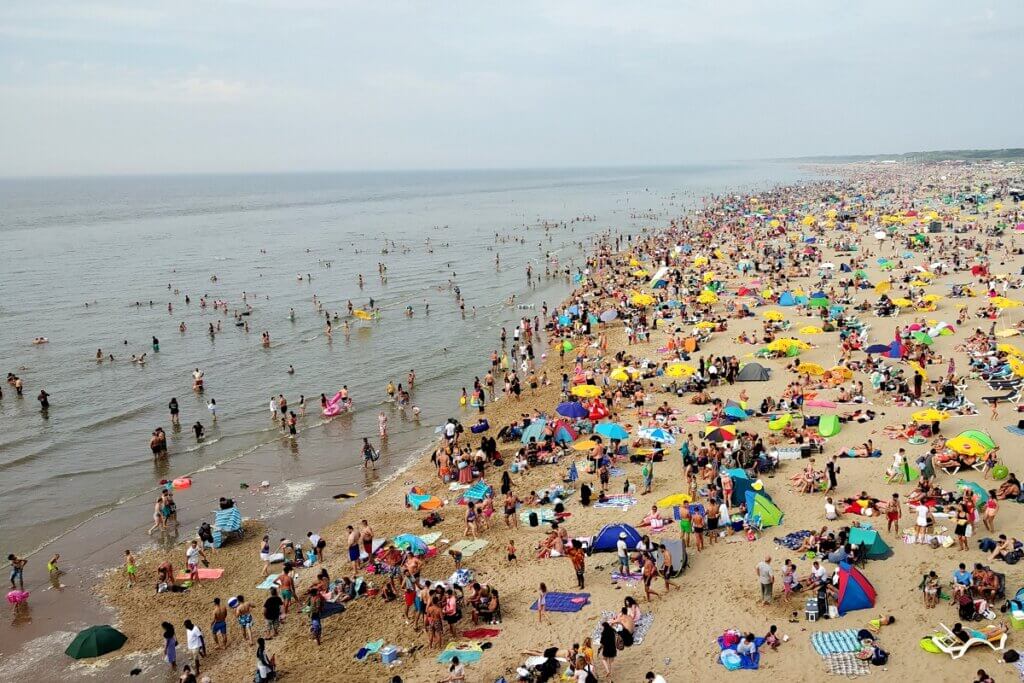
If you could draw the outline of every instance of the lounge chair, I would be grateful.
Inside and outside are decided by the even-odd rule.
[[[968,630],[972,637],[963,643],[946,625],[940,622],[940,626],[946,633],[931,636],[932,641],[940,651],[950,655],[952,659],[960,659],[973,645],[984,644],[997,652],[1004,650],[1008,634],[1004,631],[996,636],[987,636],[984,632],[973,629]]]

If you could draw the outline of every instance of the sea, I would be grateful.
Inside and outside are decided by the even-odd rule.
[[[592,240],[604,234],[630,235],[666,224],[706,196],[804,180],[807,172],[786,164],[739,163],[665,168],[147,176],[0,180],[0,371],[22,378],[22,398],[9,383],[0,384],[0,550],[32,556],[36,571],[57,551],[69,566],[117,565],[121,546],[140,548],[161,482],[188,475],[194,486],[177,494],[182,525],[192,525],[214,508],[219,494],[246,496],[265,480],[271,485],[247,513],[286,518],[297,509],[337,514],[332,494],[365,492],[420,452],[448,416],[460,416],[459,393],[485,372],[502,330],[563,300]],[[271,418],[269,400],[280,393],[296,413],[301,395],[308,406],[292,439]],[[378,442],[378,420],[382,412],[389,422],[377,472],[363,469],[360,448],[364,436]],[[332,395],[347,384],[354,409],[328,421],[320,413],[320,394]],[[387,383],[406,384],[411,369],[416,377],[409,407],[388,401]],[[160,426],[168,435],[169,457],[154,460],[148,438]],[[366,322],[348,316],[348,305],[369,309],[371,300],[380,318]],[[173,396],[180,405],[180,430],[170,424],[168,404]],[[197,367],[206,375],[203,394],[192,391],[192,373]],[[205,426],[206,438],[198,443],[191,428],[197,420]],[[23,634],[37,638],[46,631],[38,623]],[[39,391],[49,393],[49,410],[40,410]],[[216,425],[207,406],[211,398],[218,406]],[[327,315],[332,318],[333,336],[324,331]]]

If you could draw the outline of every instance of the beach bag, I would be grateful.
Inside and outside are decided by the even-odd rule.
[[[586,672],[585,683],[598,683],[598,679],[593,672],[592,668],[589,664],[585,669]]]
[[[989,538],[984,538],[979,540],[979,549],[983,552],[990,552],[995,549],[997,544],[993,539]]]
[[[974,601],[968,595],[964,594],[958,598],[958,616],[963,621],[972,621],[978,618],[976,607]]]
[[[1008,564],[1013,565],[1017,564],[1021,560],[1024,555],[1024,551],[1017,549],[1006,553],[1003,557],[1004,561]]]
[[[530,527],[536,527],[539,525],[539,521],[537,513],[531,511],[528,515],[528,523]]]

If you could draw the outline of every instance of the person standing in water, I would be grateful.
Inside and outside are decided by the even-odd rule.
[[[176,397],[172,397],[168,405],[170,416],[171,424],[178,427],[180,424],[179,411],[180,413],[179,405]]]

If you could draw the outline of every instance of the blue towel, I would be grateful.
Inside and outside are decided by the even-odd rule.
[[[571,593],[547,592],[545,599],[545,607],[548,612],[576,612],[581,610],[585,605],[589,603],[590,593]],[[536,600],[530,608],[530,609],[536,612],[537,608]],[[578,598],[583,598],[583,600],[576,602],[572,601]]]

